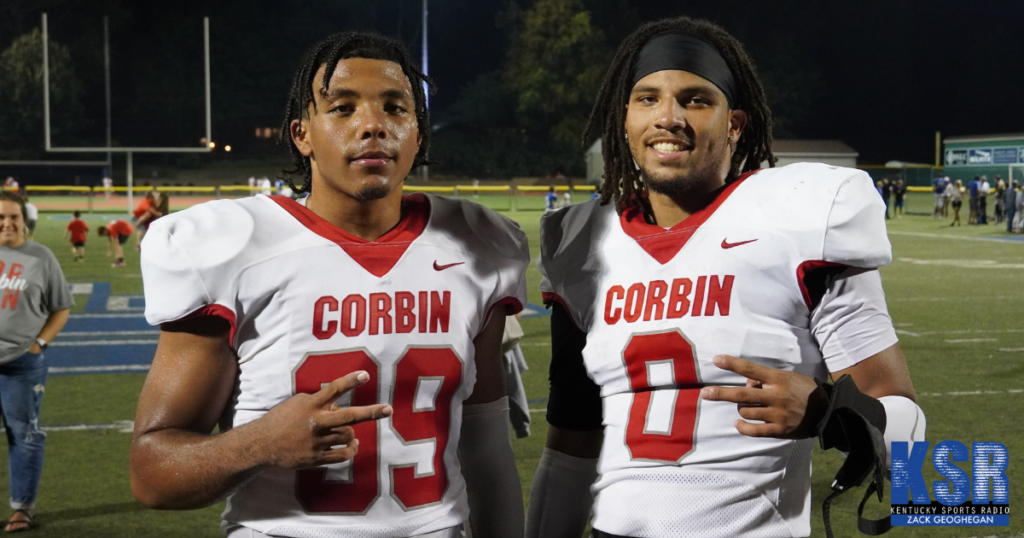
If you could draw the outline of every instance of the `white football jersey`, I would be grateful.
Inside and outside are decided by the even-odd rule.
[[[602,206],[596,200],[546,215],[541,223],[541,287],[547,299],[560,302],[587,337],[583,357],[588,375],[600,388],[605,430],[595,494],[593,527],[615,535],[658,538],[689,536],[807,536],[809,531],[811,439],[798,441],[745,437],[733,425],[740,416],[735,403],[699,400],[702,386],[744,386],[746,378],[712,365],[713,356],[726,353],[768,366],[823,379],[828,372],[846,369],[897,342],[882,299],[881,310],[850,308],[857,301],[838,299],[835,291],[808,290],[804,276],[821,267],[875,269],[892,260],[883,217],[884,205],[866,173],[817,164],[797,164],[748,174],[726,187],[713,203],[670,229],[649,225],[635,209],[618,216],[612,204]],[[866,271],[850,281],[882,292],[876,271]],[[823,314],[816,304],[830,299],[836,305]]]
[[[315,393],[332,380],[361,369],[370,373],[371,380],[338,400],[340,405],[392,404],[395,413],[389,418],[353,426],[361,446],[353,461],[297,471],[268,468],[229,497],[222,527],[226,530],[240,525],[278,537],[407,537],[460,525],[468,514],[466,489],[456,452],[460,436],[463,401],[472,394],[476,378],[473,342],[494,307],[517,313],[526,302],[525,269],[530,259],[526,237],[514,222],[471,202],[417,194],[403,198],[403,220],[392,230],[373,243],[344,232],[289,198],[263,196],[202,204],[154,222],[141,249],[148,322],[157,325],[195,315],[220,315],[232,323],[232,345],[239,359],[240,379],[232,406],[234,427],[253,421],[298,392]]]

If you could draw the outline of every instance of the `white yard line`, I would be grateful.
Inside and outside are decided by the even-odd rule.
[[[158,341],[154,339],[149,339],[143,340],[90,340],[60,341],[55,341],[50,344],[51,347],[67,347],[90,346],[103,346],[126,345],[142,345],[151,344],[155,345]]]
[[[890,231],[886,232],[891,235],[899,235],[925,237],[947,240],[951,239],[958,240],[983,241],[997,242],[1007,244],[1014,244],[1015,241],[982,236],[965,236],[918,232]]]
[[[72,367],[49,367],[47,371],[51,374],[78,373],[93,373],[112,372],[135,371],[143,372],[150,370],[150,365],[146,364],[135,364],[133,365],[110,365],[94,366]]]
[[[116,331],[62,331],[60,334],[61,337],[74,337],[97,336],[121,336],[144,335],[159,335],[160,330],[157,329],[153,330],[138,330]]]
[[[975,338],[973,339],[949,339],[945,340],[945,343],[967,343],[988,342],[993,342],[999,340],[995,338]]]
[[[1011,394],[1020,394],[1024,393],[1024,389],[1007,389],[1009,390],[981,391],[963,391],[927,393],[924,392],[916,393],[920,396],[967,396],[988,395]]]
[[[73,313],[69,316],[74,319],[89,318],[144,318],[144,314],[140,313]]]
[[[42,426],[41,429],[46,432],[65,431],[105,430],[111,429],[115,429],[121,432],[129,433],[133,431],[134,427],[134,421],[121,421],[105,424],[83,424],[55,426]]]

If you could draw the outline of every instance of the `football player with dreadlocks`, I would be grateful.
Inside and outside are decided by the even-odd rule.
[[[600,199],[549,213],[541,222],[541,288],[553,311],[548,440],[533,486],[527,520],[528,538],[580,537],[593,510],[593,537],[667,537],[807,536],[810,532],[810,466],[813,438],[849,453],[833,488],[841,492],[871,476],[873,488],[881,488],[890,441],[923,440],[925,423],[885,303],[878,268],[892,260],[881,203],[866,173],[810,162],[773,168],[770,111],[752,63],[738,40],[708,21],[679,18],[645,24],[625,40],[615,56],[598,95],[586,130],[601,129],[606,176]]]
[[[140,398],[131,455],[131,484],[136,497],[147,506],[168,509],[198,508],[228,497],[221,528],[232,538],[281,537],[387,537],[455,538],[466,523],[478,537],[522,538],[523,528],[522,494],[508,432],[508,409],[501,351],[504,320],[525,304],[525,270],[530,258],[525,236],[513,222],[472,202],[422,195],[403,196],[403,182],[413,165],[425,163],[430,132],[424,89],[427,80],[398,41],[374,34],[342,33],[328,37],[308,51],[295,76],[283,124],[282,141],[291,151],[305,197],[261,196],[203,204],[158,220],[145,237],[142,258],[148,322],[162,326],[156,356]]]

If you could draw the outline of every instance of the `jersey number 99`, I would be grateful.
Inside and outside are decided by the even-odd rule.
[[[389,424],[402,444],[433,443],[432,472],[417,476],[415,462],[389,465],[388,474],[391,478],[391,496],[406,510],[439,503],[448,487],[448,475],[444,460],[451,424],[451,404],[462,378],[462,363],[451,347],[409,347],[395,365],[394,380],[390,401],[394,411]],[[380,495],[380,457],[378,447],[380,421],[368,421],[353,426],[355,436],[359,441],[359,451],[351,461],[348,480],[329,480],[327,468],[302,469],[296,472],[296,496],[308,513],[366,513]],[[322,385],[353,372],[363,370],[369,373],[370,380],[352,390],[350,406],[364,406],[377,404],[379,391],[379,364],[367,351],[357,350],[308,355],[294,373],[295,392],[312,394],[320,390]],[[417,405],[417,392],[427,389],[429,405]]]

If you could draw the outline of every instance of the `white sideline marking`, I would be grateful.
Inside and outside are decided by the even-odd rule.
[[[69,283],[70,292],[74,295],[91,295],[93,292],[93,283]]]
[[[95,366],[73,367],[52,367],[48,368],[48,372],[52,374],[69,373],[91,373],[117,371],[148,371],[151,365],[137,365],[111,365]]]
[[[891,231],[886,232],[891,235],[902,235],[924,237],[935,238],[945,240],[953,239],[960,240],[982,241],[986,241],[1004,243],[1014,243],[1008,240],[981,236],[962,236],[941,234],[917,232]]]
[[[73,313],[69,316],[72,318],[145,318],[141,313]]]
[[[114,423],[102,424],[83,424],[60,426],[44,426],[40,429],[47,432],[62,431],[73,431],[96,430],[116,429],[122,432],[128,433],[133,432],[134,426],[134,421],[119,421]]]
[[[1024,269],[1024,264],[999,263],[993,260],[975,260],[953,259],[943,259],[929,260],[910,258],[898,258],[898,261],[918,265],[926,265],[945,266],[974,269],[980,268],[989,269]]]
[[[995,338],[975,338],[973,339],[948,339],[944,341],[947,343],[967,343],[988,342],[999,341]]]
[[[946,335],[969,334],[988,334],[1011,333],[1019,333],[1024,332],[1024,329],[995,329],[997,330],[979,329],[956,330],[948,331],[929,331],[913,332],[896,329],[897,334],[902,334],[916,337],[930,335]]]
[[[963,396],[986,395],[1009,394],[1019,394],[1024,393],[1024,389],[1010,389],[1008,390],[984,391],[962,391],[938,393],[918,393],[918,395],[925,396]]]
[[[530,410],[531,415],[533,413],[546,413],[548,409],[544,408],[538,409],[532,408]]]
[[[148,344],[157,344],[157,340],[148,339],[146,340],[86,340],[62,342],[56,341],[50,344],[51,347],[91,346],[133,345]]]
[[[1005,352],[1024,352],[1024,347],[1020,348],[1001,348],[1000,351]]]
[[[522,343],[521,341],[520,346],[537,346],[539,347],[546,346],[550,347],[550,342],[534,342]]]
[[[157,335],[161,332],[158,330],[129,330],[125,331],[64,331],[59,334],[62,336],[74,336],[78,337],[87,336],[120,336],[143,335]]]

